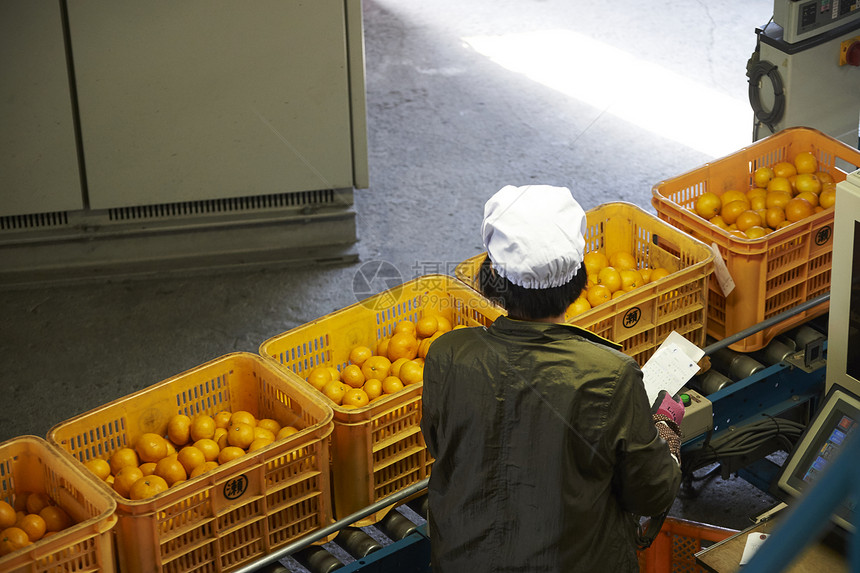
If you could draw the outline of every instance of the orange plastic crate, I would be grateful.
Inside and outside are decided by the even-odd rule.
[[[661,529],[651,546],[647,549],[639,552],[640,573],[667,573],[671,572],[696,573],[703,573],[708,571],[696,564],[695,554],[702,549],[738,533],[738,531],[675,518],[666,518]]]
[[[724,296],[715,279],[710,281],[707,325],[709,335],[720,340],[737,333],[830,290],[830,279],[834,210],[828,209],[756,240],[743,239],[729,234],[700,217],[692,210],[698,197],[708,191],[721,195],[732,188],[745,191],[753,186],[752,175],[758,167],[771,166],[780,161],[790,161],[800,152],[812,152],[818,160],[819,170],[829,172],[837,182],[844,180],[847,173],[860,167],[860,151],[813,129],[798,127],[786,129],[725,157],[653,186],[652,203],[661,218],[709,245],[716,244],[736,285],[728,297]],[[731,348],[744,353],[762,349],[775,336],[826,312],[830,302],[823,303],[733,344]]]
[[[643,365],[670,333],[676,331],[698,346],[704,346],[706,337],[707,299],[708,280],[713,270],[713,253],[706,245],[630,203],[611,202],[587,211],[586,252],[598,250],[610,253],[620,250],[628,251],[636,257],[638,268],[666,267],[671,274],[573,317],[568,315],[567,321],[622,345],[623,351]],[[486,256],[484,252],[466,260],[455,269],[456,276],[477,290],[478,271]]]
[[[252,353],[231,353],[55,426],[49,433],[49,440],[78,463],[93,458],[108,458],[115,449],[132,444],[145,431],[165,435],[169,417],[179,413],[191,416],[201,413],[212,415],[222,410],[247,410],[259,418],[270,418],[301,429],[298,433],[232,461],[146,500],[129,501],[104,485],[117,505],[117,550],[121,572],[225,572],[262,557],[284,545],[331,522],[328,439],[332,429],[332,411],[320,397],[307,391],[306,384]]]
[[[453,277],[442,275],[428,275],[410,281],[267,340],[259,347],[262,355],[303,378],[318,365],[333,366],[341,369],[349,363],[348,354],[357,344],[375,348],[378,339],[391,335],[396,324],[402,320],[416,320],[428,312],[448,318],[453,325],[488,325],[503,312]],[[332,469],[332,488],[336,518],[343,518],[387,496],[397,492],[429,476],[433,460],[427,452],[420,428],[422,384],[418,382],[361,408],[346,409],[328,401],[334,412],[334,428],[331,439]]]
[[[88,475],[43,439],[35,436],[23,436],[0,443],[0,498],[12,504],[14,492],[28,492],[45,493],[75,521],[75,525],[44,538],[22,549],[0,558],[0,571],[28,573],[49,572],[112,572],[116,570],[112,531],[117,522],[115,502],[97,482],[97,478]]]

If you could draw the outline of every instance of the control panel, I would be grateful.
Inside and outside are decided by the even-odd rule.
[[[775,0],[773,21],[783,28],[783,40],[788,43],[793,43],[808,39],[836,28],[855,20],[860,21],[860,0]]]

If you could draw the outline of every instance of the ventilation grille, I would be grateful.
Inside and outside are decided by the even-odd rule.
[[[68,225],[68,212],[54,212],[52,213],[45,213],[0,217],[0,230],[15,230],[64,227]]]
[[[282,194],[208,200],[110,209],[108,213],[110,221],[124,221],[146,219],[181,217],[199,215],[264,210],[276,208],[293,208],[313,205],[332,204],[335,200],[335,191],[330,190],[308,191]]]

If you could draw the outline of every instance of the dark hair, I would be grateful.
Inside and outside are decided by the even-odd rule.
[[[497,274],[487,256],[482,263],[478,275],[478,287],[481,293],[507,310],[509,317],[527,320],[535,320],[559,315],[565,312],[568,306],[578,298],[586,286],[587,278],[582,265],[573,278],[564,285],[543,289],[527,289],[514,284],[509,280]]]

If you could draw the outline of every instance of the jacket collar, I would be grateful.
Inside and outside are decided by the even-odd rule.
[[[513,319],[506,316],[499,316],[490,327],[490,331],[497,331],[502,334],[526,339],[543,338],[554,340],[566,339],[575,336],[584,338],[592,342],[606,346],[613,349],[621,351],[622,346],[581,327],[565,323],[552,323],[529,321]]]

